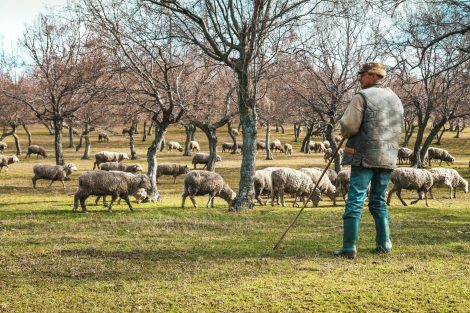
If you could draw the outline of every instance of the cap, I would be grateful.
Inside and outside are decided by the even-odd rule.
[[[358,74],[367,73],[371,74],[375,74],[383,78],[386,76],[386,66],[383,64],[376,62],[372,62],[368,63],[365,63],[359,71]]]

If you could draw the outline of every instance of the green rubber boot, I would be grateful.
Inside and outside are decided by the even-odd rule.
[[[376,220],[375,218],[376,236],[376,251],[379,253],[387,253],[391,252],[392,248],[392,243],[390,239],[390,231],[388,218],[377,218]]]
[[[334,256],[345,257],[350,259],[354,259],[357,254],[356,243],[358,239],[359,231],[360,220],[354,219],[343,219],[344,226],[343,237],[343,246],[340,250],[332,252]]]

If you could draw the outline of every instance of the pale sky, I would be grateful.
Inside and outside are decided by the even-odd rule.
[[[12,47],[16,46],[17,41],[22,35],[25,28],[25,24],[30,24],[39,13],[44,12],[46,7],[51,7],[65,5],[67,1],[65,0],[0,0],[0,42],[3,43],[5,50],[11,50]]]

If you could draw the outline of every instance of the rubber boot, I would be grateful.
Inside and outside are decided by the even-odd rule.
[[[360,220],[354,219],[343,219],[344,226],[343,237],[343,246],[340,250],[332,252],[334,256],[345,257],[350,259],[354,259],[357,254],[356,243],[358,239],[359,229]]]
[[[390,231],[388,218],[384,217],[385,218],[376,218],[375,220],[376,234],[376,251],[379,253],[387,253],[391,252],[392,248],[392,243],[390,239]]]

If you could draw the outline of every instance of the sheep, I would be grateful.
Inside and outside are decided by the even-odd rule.
[[[271,195],[272,187],[271,173],[275,170],[282,168],[280,167],[269,167],[264,169],[255,171],[254,179],[253,179],[255,194],[255,198],[261,206],[266,206],[267,201],[263,203],[260,197],[262,195],[266,196]],[[279,200],[277,203],[279,204]]]
[[[194,141],[190,141],[189,146],[191,152],[200,152],[200,147],[198,142],[193,140]]]
[[[325,149],[324,154],[324,158],[325,162],[327,162],[334,156],[334,152],[332,148],[327,148],[329,149]],[[338,151],[340,158],[341,159],[344,153],[343,149],[341,147]]]
[[[466,194],[468,191],[468,181],[462,178],[462,177],[455,169],[443,168],[433,168],[428,170],[433,174],[433,185],[429,191],[432,199],[434,199],[432,192],[432,188],[436,186],[448,186],[450,189],[450,199],[451,199],[456,197],[456,188],[459,187],[463,189]]]
[[[135,201],[136,203],[147,202],[149,201],[148,195],[145,189],[144,188],[140,188],[133,194],[132,195],[135,199]],[[100,199],[103,198],[103,205],[104,207],[108,207],[108,205],[106,201],[106,196],[98,196],[95,201],[95,205],[98,205]],[[116,204],[120,205],[122,198],[119,198],[118,203]]]
[[[270,143],[270,149],[274,152],[276,150],[281,151],[279,152],[284,153],[284,149],[282,145],[280,140],[276,139],[274,140]]]
[[[4,142],[0,141],[0,152],[2,152],[7,149],[7,144]]]
[[[238,136],[239,134],[238,130],[233,128],[230,130],[232,136]]]
[[[85,201],[90,195],[101,196],[111,195],[112,198],[108,208],[108,212],[112,212],[112,206],[115,200],[119,197],[123,198],[126,202],[130,210],[134,211],[129,200],[129,195],[135,194],[140,188],[144,188],[146,190],[150,190],[151,186],[150,180],[148,176],[144,174],[140,174],[136,175],[129,173],[117,171],[90,171],[82,174],[79,178],[79,186],[77,191],[74,196],[73,212],[77,210],[79,201],[83,212],[87,212]]]
[[[12,156],[6,156],[0,155],[0,173],[3,167],[5,167],[7,168],[7,171],[9,167],[8,165],[19,162],[19,158],[16,155]]]
[[[256,146],[257,151],[262,150],[263,150],[266,148],[266,144],[265,141],[257,141]]]
[[[225,142],[223,142],[221,146],[222,150],[222,152],[226,152],[226,151],[230,152],[233,148],[233,143]]]
[[[343,169],[337,174],[336,187],[338,191],[342,194],[343,200],[346,200],[346,196],[349,192],[350,179],[351,171],[350,169]]]
[[[313,147],[313,151],[319,153],[320,153],[324,152],[326,148],[323,142],[314,142]]]
[[[185,208],[185,201],[188,196],[196,209],[197,207],[194,196],[197,196],[209,194],[209,199],[206,206],[207,208],[214,207],[214,197],[218,196],[225,200],[230,206],[237,195],[236,194],[223,179],[218,173],[199,170],[193,170],[187,174],[184,180],[184,190],[182,196],[182,203],[181,208]]]
[[[93,171],[95,168],[99,168],[101,163],[110,162],[120,162],[125,159],[129,159],[127,153],[114,152],[106,151],[102,151],[95,154],[95,161],[93,167]]]
[[[163,175],[166,175],[173,176],[174,180],[174,183],[176,183],[176,177],[182,174],[186,174],[190,171],[187,165],[180,165],[173,163],[162,163],[157,165],[157,171],[156,176],[157,178]]]
[[[327,174],[325,173],[321,180],[318,184],[318,188],[321,192],[326,194],[332,201],[334,206],[336,206],[336,199],[337,191],[335,186],[330,180]],[[318,181],[323,171],[322,170],[318,170],[314,168],[302,168],[299,170],[305,173],[305,174],[309,175],[312,180],[312,181],[315,185]]]
[[[343,140],[343,137],[340,135],[338,135],[334,137],[335,142],[338,143],[342,140]]]
[[[323,141],[323,144],[326,150],[327,149],[331,147],[331,146],[330,142],[328,140],[324,140],[326,141]]]
[[[109,142],[109,138],[108,134],[104,133],[105,132],[100,132],[98,135],[98,141],[100,142],[104,141]]]
[[[54,181],[61,181],[64,189],[65,187],[64,180],[70,180],[69,176],[75,171],[77,171],[77,167],[73,164],[70,163],[63,166],[61,165],[42,164],[38,164],[33,167],[34,176],[32,177],[32,181],[33,187],[35,190],[37,180],[41,179],[46,180],[50,180],[51,182],[48,187],[50,187]]]
[[[404,147],[400,147],[398,151],[398,163],[401,164],[406,164],[410,163],[413,158],[413,150]]]
[[[130,136],[131,130],[130,128],[123,128],[122,131],[122,136],[125,136],[126,134]]]
[[[207,153],[198,153],[196,154],[195,154],[192,160],[192,164],[194,165],[194,169],[196,169],[196,165],[199,164],[204,164],[204,165],[203,169],[207,167],[207,163],[209,159],[209,154]],[[220,156],[218,154],[216,157],[216,162],[218,162],[222,160]]]
[[[431,162],[433,159],[440,160],[439,165],[440,167],[443,160],[444,161],[449,165],[454,163],[455,159],[447,150],[439,148],[429,147],[427,152],[428,158],[429,166],[431,166]]]
[[[306,174],[300,171],[288,168],[283,168],[272,171],[271,176],[272,184],[271,201],[271,205],[274,206],[274,197],[280,196],[281,204],[285,208],[284,193],[292,194],[295,198],[300,197],[303,201],[303,205],[305,206],[309,200],[312,200],[314,206],[317,206],[319,201],[321,200],[321,192],[317,187],[311,197],[306,199],[312,193],[314,185],[310,177]],[[296,200],[294,200],[293,206],[296,206]]]
[[[286,156],[287,154],[292,155],[293,151],[293,148],[291,144],[286,143],[285,145],[284,143],[284,148]]]
[[[119,171],[132,173],[134,174],[138,172],[143,172],[143,167],[139,164],[125,164],[117,162],[105,162],[100,165],[100,169],[106,171],[112,171],[110,170]]]
[[[331,183],[336,186],[338,174],[332,169],[328,169],[325,175],[327,175]],[[315,169],[321,172],[325,169],[323,168],[315,167],[312,169]]]
[[[401,191],[404,187],[404,189],[412,190],[416,190],[418,194],[418,199],[412,201],[411,204],[417,203],[421,199],[425,198],[426,206],[428,206],[428,198],[427,196],[429,191],[433,185],[433,174],[427,170],[423,169],[411,168],[398,168],[393,171],[391,175],[391,179],[393,186],[388,195],[387,200],[387,205],[390,205],[390,201],[392,194],[396,192],[398,197],[403,205],[407,206],[401,196]]]
[[[48,155],[47,154],[44,148],[41,147],[36,145],[30,145],[28,148],[27,153],[25,157],[26,158],[30,157],[31,154],[37,154],[37,158],[38,158],[40,154],[43,158],[47,158]]]
[[[174,149],[180,152],[184,151],[183,150],[183,147],[177,142],[175,141],[171,141],[167,143],[167,149],[168,151],[172,151]]]

